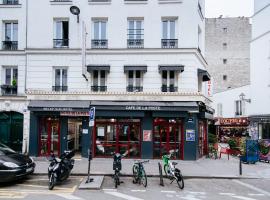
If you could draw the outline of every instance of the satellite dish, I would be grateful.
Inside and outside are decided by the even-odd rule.
[[[77,16],[77,21],[79,24],[79,19],[80,9],[76,6],[71,6],[70,9],[70,11],[72,14]]]

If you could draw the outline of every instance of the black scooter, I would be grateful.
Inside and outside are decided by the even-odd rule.
[[[114,153],[113,158],[113,167],[114,173],[113,177],[115,186],[116,189],[120,184],[121,183],[123,183],[120,180],[120,172],[122,168],[121,160],[125,156],[118,153]]]
[[[49,184],[48,183],[49,190],[52,190],[57,182],[61,182],[67,179],[69,176],[74,165],[75,160],[71,158],[75,155],[74,151],[65,151],[58,159],[52,152],[50,160],[51,162],[48,168],[48,172]]]

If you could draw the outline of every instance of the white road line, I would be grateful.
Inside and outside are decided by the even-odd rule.
[[[198,198],[197,198],[193,195],[187,195],[186,196],[182,196],[178,197],[181,199],[190,200],[202,200]]]
[[[232,193],[218,193],[221,195],[225,195],[232,196],[236,194]]]
[[[161,193],[171,193],[175,194],[177,192],[175,191],[161,191]]]
[[[198,192],[186,191],[191,194],[196,194],[205,195],[207,193],[203,192]]]
[[[250,193],[247,195],[252,196],[266,196],[263,194],[252,194]]]
[[[73,200],[83,200],[83,199],[70,194],[56,194],[56,195],[66,199]]]
[[[235,182],[239,184],[255,191],[263,194],[270,197],[270,193],[266,191],[251,185],[246,183],[244,183],[238,180],[232,180]]]
[[[131,190],[131,192],[146,192],[146,190]]]
[[[117,191],[117,189],[101,189],[104,191]]]
[[[256,199],[242,196],[232,196],[230,197],[244,200],[256,200]]]
[[[135,197],[124,194],[117,192],[104,192],[107,194],[121,198],[129,200],[144,200],[136,197]]]

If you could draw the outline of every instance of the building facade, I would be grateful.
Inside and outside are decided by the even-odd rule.
[[[250,84],[250,51],[251,29],[250,19],[245,17],[229,18],[223,18],[222,16],[219,18],[210,18],[206,19],[206,27],[205,42],[206,46],[205,51],[206,59],[208,63],[207,69],[211,75],[214,87],[212,92],[215,93],[223,92],[227,90],[233,89],[245,86]]]
[[[26,148],[30,155],[45,156],[51,152],[60,153],[67,149],[77,150],[82,156],[87,156],[87,149],[91,149],[94,157],[110,157],[112,152],[126,153],[128,158],[158,158],[164,153],[174,150],[177,154],[178,159],[193,160],[198,158],[207,152],[207,121],[212,118],[213,111],[210,107],[211,101],[207,95],[205,82],[211,78],[206,70],[207,63],[204,58],[204,1],[169,0],[141,1],[122,0],[100,1],[81,0],[63,1],[49,1],[21,0],[17,5],[2,5],[0,9],[7,13],[0,12],[3,26],[2,35],[9,33],[6,22],[12,22],[10,26],[12,38],[7,40],[10,49],[6,49],[2,42],[1,60],[2,70],[1,82],[4,83],[10,77],[6,70],[10,66],[18,67],[17,76],[11,75],[12,79],[9,84],[4,84],[3,88],[17,86],[17,94],[11,97],[4,94],[2,104],[8,100],[14,105],[20,93],[23,106],[24,121],[30,125],[25,128],[24,137]],[[89,129],[89,107],[95,107],[96,113],[95,126]],[[80,10],[79,18],[70,12],[71,6],[77,6]],[[17,49],[11,48],[16,40],[16,32],[18,36]],[[20,12],[25,12],[21,20]],[[10,14],[9,9],[14,13]]]
[[[254,9],[255,7],[255,12],[252,18],[253,26],[252,30],[251,51],[251,109],[250,116],[254,132],[258,133],[260,139],[270,139],[270,109],[269,105],[270,99],[270,24],[264,23],[270,16],[270,0],[255,0]]]

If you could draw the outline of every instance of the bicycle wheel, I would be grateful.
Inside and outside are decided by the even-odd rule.
[[[169,166],[165,164],[164,167],[165,176],[167,177],[168,176],[168,172]]]
[[[183,189],[184,187],[184,180],[181,174],[178,174],[177,179],[177,183],[180,189]]]
[[[117,183],[119,183],[119,179],[118,175],[115,174],[114,176],[114,180],[115,188],[117,188],[119,184]]]
[[[135,164],[134,164],[132,169],[133,175],[133,183],[137,183],[138,181],[138,166]]]
[[[147,188],[147,176],[144,169],[142,169],[141,174],[141,178],[140,176],[141,182],[145,188],[146,186]]]

